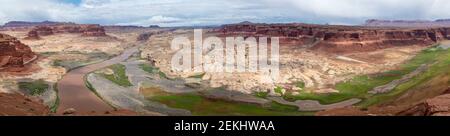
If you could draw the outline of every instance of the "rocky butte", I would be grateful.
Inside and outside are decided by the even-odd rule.
[[[240,36],[247,37],[251,36],[256,37],[280,37],[280,46],[287,45],[296,46],[301,45],[315,50],[337,53],[366,52],[371,51],[398,46],[418,45],[427,46],[449,38],[450,34],[450,28],[446,27],[436,28],[384,28],[361,26],[349,26],[327,25],[304,24],[300,23],[282,24],[262,24],[256,23],[245,22],[237,24],[231,24],[222,26],[218,31],[221,36]]]
[[[42,36],[46,36],[55,34],[66,33],[71,33],[80,34],[83,36],[91,37],[95,37],[106,36],[105,30],[102,26],[95,24],[58,24],[56,25],[48,25],[36,26],[31,30],[29,31],[27,36],[26,39],[38,39]]]
[[[5,70],[14,71],[21,70],[24,66],[26,64],[32,61],[36,58],[36,56],[28,46],[22,43],[14,37],[4,34],[0,34],[0,70]]]

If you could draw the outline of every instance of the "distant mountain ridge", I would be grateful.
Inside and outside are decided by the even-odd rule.
[[[74,24],[76,23],[68,22],[56,22],[50,21],[36,22],[20,21],[11,21],[6,23],[2,26],[5,27],[30,27],[46,25],[55,25],[70,24]]]
[[[384,27],[450,27],[450,19],[439,19],[434,21],[426,20],[384,20],[370,19],[365,22],[364,26]]]
[[[75,25],[78,23],[70,22],[64,22],[46,21],[38,22],[20,21],[11,21],[4,24],[5,25],[0,25],[0,27],[7,28],[28,28],[38,26],[48,26],[65,25]],[[126,25],[100,25],[102,26],[110,28],[160,28],[160,26],[156,25],[150,25],[146,27],[142,26]]]

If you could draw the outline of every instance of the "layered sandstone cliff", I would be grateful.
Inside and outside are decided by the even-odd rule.
[[[430,45],[444,39],[450,39],[450,28],[437,28],[417,29],[395,28],[379,28],[373,27],[351,26],[316,25],[306,24],[256,24],[247,22],[237,24],[225,25],[218,31],[221,32],[221,36],[238,36],[236,35],[247,37],[251,36],[258,37],[280,37],[280,45],[293,45],[310,47],[315,50],[320,50],[329,52],[344,53],[359,51],[372,51],[380,49],[398,46],[419,45]]]
[[[70,33],[81,34],[82,36],[95,37],[106,36],[105,30],[102,26],[98,25],[90,24],[84,24],[80,25],[76,24],[63,24],[61,25],[51,25],[37,26],[32,29],[28,34],[27,39],[38,39],[42,36],[46,36],[55,34],[64,33]]]
[[[0,70],[7,68],[21,68],[27,63],[33,60],[36,56],[28,46],[20,42],[20,41],[13,37],[8,35],[2,34],[0,34]]]

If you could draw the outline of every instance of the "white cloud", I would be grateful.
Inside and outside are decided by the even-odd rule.
[[[345,24],[352,23],[361,23],[366,19],[372,18],[391,19],[427,19],[450,18],[450,1],[446,0],[333,0],[222,0],[217,0],[213,1],[209,0],[84,0],[78,5],[63,3],[57,0],[41,0],[37,1],[21,0],[0,0],[0,23],[14,20],[37,21],[49,20],[58,21],[68,21],[84,23],[121,24],[141,25],[146,26],[155,24],[165,26],[192,25],[216,25],[226,23],[233,23],[247,20],[257,22],[297,22],[320,23],[330,23],[337,22]]]
[[[179,18],[172,17],[168,17],[160,15],[156,16],[154,16],[149,19],[141,20],[140,20],[133,22],[119,23],[116,25],[137,25],[141,26],[156,25],[173,24],[175,24],[183,21],[183,19]]]
[[[152,18],[148,19],[148,22],[153,23],[172,23],[180,21],[182,19],[171,17],[167,17],[159,15],[160,16],[153,16]]]

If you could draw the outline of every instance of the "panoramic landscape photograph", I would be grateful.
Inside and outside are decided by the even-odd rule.
[[[444,0],[213,0],[43,0],[38,1],[20,0],[0,0],[0,116],[450,116],[450,1]]]

